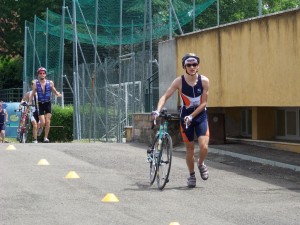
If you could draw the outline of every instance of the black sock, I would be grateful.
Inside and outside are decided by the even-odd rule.
[[[190,176],[195,176],[195,172],[191,172],[193,173],[190,173]]]

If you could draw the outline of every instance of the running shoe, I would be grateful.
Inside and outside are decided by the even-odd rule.
[[[195,188],[196,186],[196,178],[193,174],[193,176],[191,176],[187,179],[188,181],[187,182],[187,186],[190,188]]]
[[[209,173],[206,165],[204,164],[200,165],[198,165],[198,167],[201,177],[203,180],[207,180],[209,176]]]
[[[34,140],[33,143],[38,143],[38,141],[36,140]]]
[[[50,142],[48,138],[44,138],[43,144],[44,143],[49,143]]]

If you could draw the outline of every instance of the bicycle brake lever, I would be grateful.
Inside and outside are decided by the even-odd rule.
[[[156,124],[156,119],[152,121],[152,124],[151,129],[155,129],[154,128]]]

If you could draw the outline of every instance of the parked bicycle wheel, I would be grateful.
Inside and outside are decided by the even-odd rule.
[[[150,152],[148,152],[148,159],[150,166],[150,184],[151,186],[154,182],[156,177],[156,161],[155,156],[154,158],[156,151],[157,153],[158,140],[158,136],[156,136],[155,139],[156,140],[152,143],[154,143],[151,147]]]
[[[160,150],[160,155],[157,166],[157,184],[159,189],[162,190],[168,182],[169,180],[169,176],[171,167],[172,157],[172,153],[173,149],[172,140],[169,134],[167,134],[163,137],[161,151]]]
[[[22,143],[26,143],[28,136],[28,125],[26,126],[22,126],[20,129],[19,138],[19,142]]]
[[[27,136],[26,133],[21,132],[20,135],[19,142],[22,143],[26,143]]]

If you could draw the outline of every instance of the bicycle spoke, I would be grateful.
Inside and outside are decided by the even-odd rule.
[[[151,186],[154,182],[156,177],[157,171],[156,162],[155,155],[157,147],[158,139],[158,137],[156,137],[154,143],[154,145],[150,148],[153,150],[152,153],[152,161],[151,159],[149,163],[150,165],[150,184]]]
[[[172,156],[172,141],[171,137],[167,134],[163,139],[161,152],[160,153],[160,157],[158,170],[157,175],[157,184],[159,189],[162,190],[165,186],[167,182],[168,184],[170,171],[171,166]]]

